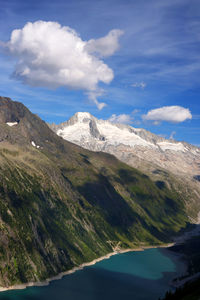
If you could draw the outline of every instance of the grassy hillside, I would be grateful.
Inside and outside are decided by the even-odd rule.
[[[41,280],[67,270],[83,262],[92,260],[114,250],[118,244],[122,248],[132,248],[144,245],[157,245],[171,240],[171,236],[186,226],[188,221],[182,199],[173,189],[168,189],[165,184],[151,181],[146,175],[124,164],[108,154],[90,152],[63,140],[51,131],[46,124],[30,112],[21,104],[5,98],[0,98],[0,286],[7,286],[24,282]],[[19,122],[15,126],[9,127],[6,122]],[[32,141],[40,147],[33,147]]]

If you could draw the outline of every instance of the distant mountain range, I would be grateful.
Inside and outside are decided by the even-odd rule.
[[[152,177],[120,161],[111,154],[100,152],[92,152],[65,140],[56,134],[37,116],[31,113],[23,104],[4,97],[0,97],[0,271],[0,287],[6,287],[22,283],[41,281],[79,265],[114,251],[153,245],[159,245],[172,241],[174,235],[185,229],[198,210],[196,203],[199,194],[187,196],[189,188],[174,176],[157,167]],[[89,131],[93,139],[100,144],[105,143],[111,128],[132,134],[130,128],[103,122],[107,135],[100,131],[96,122],[90,120],[90,115],[78,114],[67,123],[69,129],[79,126],[79,134],[76,130],[76,141]],[[154,136],[150,134],[145,139],[135,134],[139,141],[156,146],[153,142]],[[197,148],[184,144],[180,144],[194,151],[198,152]],[[110,133],[110,140],[114,139],[114,133]],[[113,148],[113,152],[117,141],[116,137]],[[159,143],[163,143],[163,139],[159,138]],[[161,172],[164,179],[161,181]]]
[[[200,212],[200,148],[196,147],[185,142],[179,142],[171,139],[167,140],[144,129],[140,128],[134,128],[130,126],[122,124],[114,124],[107,120],[99,120],[87,112],[78,112],[67,121],[58,125],[52,124],[50,126],[57,135],[86,149],[94,151],[102,151],[112,154],[120,160],[131,166],[139,169],[147,174],[153,179],[158,180],[163,180],[174,187],[179,190],[177,180],[186,187],[185,196],[191,197],[196,204],[193,214],[196,218],[195,213]]]

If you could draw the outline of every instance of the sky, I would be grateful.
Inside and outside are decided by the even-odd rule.
[[[0,0],[0,95],[9,97],[26,105],[32,112],[37,114],[45,121],[57,124],[67,120],[78,111],[86,111],[99,118],[117,122],[126,123],[134,127],[141,127],[164,137],[184,141],[200,146],[200,106],[199,102],[200,90],[200,9],[199,0],[58,0]]]

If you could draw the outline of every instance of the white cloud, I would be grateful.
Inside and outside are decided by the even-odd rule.
[[[111,30],[106,36],[95,40],[96,39],[92,39],[87,42],[86,46],[86,50],[90,53],[94,53],[98,54],[103,57],[105,57],[113,55],[119,48],[119,38],[123,33],[123,31],[122,30],[114,29],[115,30]]]
[[[178,123],[182,122],[188,119],[192,119],[192,115],[189,109],[179,106],[165,106],[160,108],[151,110],[145,115],[142,116],[143,120],[149,120],[154,121],[155,126],[156,125],[160,123],[159,122],[165,121],[169,122]]]
[[[135,109],[132,111],[132,115],[135,115],[139,113],[141,111],[139,109]]]
[[[134,83],[130,86],[143,89],[148,85],[144,82],[137,82],[135,83]]]
[[[110,118],[107,120],[114,123],[119,123],[128,124],[132,123],[133,117],[131,115],[127,114],[119,114],[121,115],[112,114]]]
[[[175,134],[176,136],[176,131],[172,131],[170,135],[169,139],[174,139]]]
[[[77,32],[69,27],[62,27],[59,23],[55,22],[37,21],[33,23],[29,22],[21,29],[13,30],[10,40],[4,44],[9,53],[17,58],[17,62],[13,76],[24,83],[33,86],[40,87],[56,88],[62,86],[72,89],[78,89],[86,91],[99,108],[105,107],[105,103],[99,103],[95,95],[102,95],[98,87],[99,81],[109,85],[114,76],[113,71],[100,59],[92,52],[98,52],[105,56],[112,55],[118,48],[118,38],[123,33],[119,30],[113,30],[109,32],[107,36],[97,40],[83,41],[77,33]]]
[[[136,116],[140,110],[136,109],[135,109],[129,114],[119,114],[121,115],[112,114],[110,118],[108,119],[110,122],[117,123],[129,124],[133,123],[133,120],[135,124],[139,125],[141,122],[137,120],[134,120],[135,118],[135,114]]]
[[[106,105],[107,107],[107,104],[102,102],[100,102],[96,99],[101,96],[102,96],[103,93],[104,95],[104,90],[103,90],[99,88],[100,89],[94,90],[96,91],[91,91],[87,93],[89,99],[93,101],[96,105],[99,110],[103,109]]]

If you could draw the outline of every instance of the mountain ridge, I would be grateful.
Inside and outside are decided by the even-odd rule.
[[[43,281],[48,278],[105,255],[113,251],[117,244],[119,249],[129,249],[152,245],[161,245],[172,241],[172,237],[188,226],[190,222],[184,198],[174,189],[159,181],[153,181],[145,174],[125,164],[112,155],[101,152],[92,152],[62,139],[51,130],[44,121],[29,111],[23,104],[15,102],[8,98],[0,97],[0,270],[0,287],[7,287],[23,283]]]
[[[107,120],[99,120],[89,113],[78,112],[67,121],[57,125],[49,125],[52,130],[64,139],[76,144],[86,149],[93,151],[100,151],[112,154],[120,160],[131,166],[136,168],[147,174],[151,178],[156,181],[157,180],[165,181],[169,186],[173,186],[179,192],[179,185],[185,185],[185,193],[186,197],[190,197],[195,203],[197,210],[193,210],[193,216],[197,219],[200,208],[200,186],[199,182],[200,166],[200,148],[185,142],[170,140],[164,138],[156,135],[142,128],[136,128],[123,124],[114,124]],[[91,130],[91,126],[95,133]]]
[[[112,122],[108,120],[100,119],[97,118],[90,113],[88,112],[77,112],[71,117],[66,121],[63,122],[59,124],[54,124],[56,123],[49,124],[50,128],[52,128],[55,130],[64,129],[66,126],[73,125],[76,123],[81,123],[88,120],[92,120],[101,124],[102,123],[107,123],[120,128],[123,129],[123,128],[128,129],[141,137],[146,138],[149,136],[149,141],[151,137],[152,144],[153,142],[154,144],[156,140],[161,142],[164,141],[169,141],[173,144],[181,143],[191,147],[198,148],[200,147],[196,146],[184,141],[177,141],[174,139],[167,139],[158,135],[155,134],[145,129],[141,128],[137,128],[133,127],[130,125],[117,122]]]

